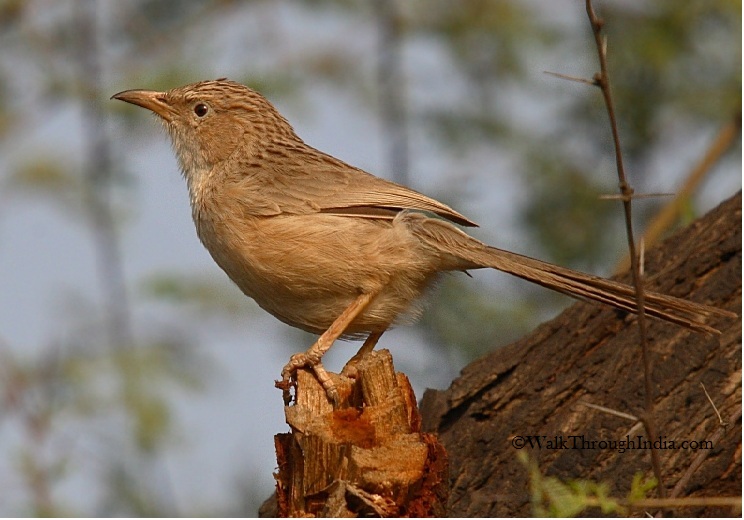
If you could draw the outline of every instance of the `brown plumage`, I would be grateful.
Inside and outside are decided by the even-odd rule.
[[[415,315],[417,299],[441,272],[492,267],[574,297],[598,301],[631,312],[637,311],[633,287],[487,246],[451,224],[476,225],[448,206],[401,185],[380,179],[305,144],[278,111],[261,94],[234,82],[222,79],[197,83],[163,92],[128,90],[112,97],[147,108],[159,115],[168,132],[187,183],[197,234],[216,262],[241,289],[267,311],[291,326],[322,335],[309,351],[294,356],[283,372],[285,383],[297,367],[311,365],[332,396],[334,391],[319,360],[336,338],[368,336],[361,353],[372,348],[381,334],[400,318]],[[645,294],[647,314],[697,331],[718,332],[704,322],[712,316],[732,316],[727,311],[651,292]]]

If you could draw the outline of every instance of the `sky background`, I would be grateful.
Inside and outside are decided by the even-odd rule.
[[[292,331],[242,296],[219,270],[195,236],[186,190],[165,134],[146,111],[107,100],[113,93],[132,88],[167,88],[193,81],[223,77],[275,86],[279,70],[285,80],[266,94],[308,144],[373,173],[388,177],[385,142],[375,99],[378,33],[368,8],[358,12],[291,1],[230,3],[209,10],[199,23],[160,25],[158,39],[134,25],[138,3],[99,1],[97,14],[101,95],[106,134],[118,176],[111,190],[134,337],[180,343],[200,369],[199,384],[190,390],[164,384],[162,392],[174,425],[167,444],[147,461],[155,493],[177,513],[195,514],[233,507],[238,494],[267,499],[273,489],[273,434],[286,431],[280,393],[273,385],[290,354],[308,348],[313,337]],[[84,167],[87,145],[80,99],[70,95],[78,65],[64,62],[66,45],[73,37],[72,21],[80,2],[23,2],[17,25],[4,25],[0,43],[5,49],[0,64],[6,82],[0,90],[4,107],[0,140],[0,174],[4,183],[0,196],[0,353],[5,361],[32,367],[40,360],[62,355],[83,336],[87,343],[104,342],[105,305],[91,232],[74,191],[19,188],[8,181],[34,159],[74,172]],[[495,154],[487,145],[455,150],[443,148],[416,115],[433,107],[456,115],[459,105],[473,95],[445,46],[431,35],[407,38],[402,50],[407,106],[411,115],[409,180],[415,189],[446,201],[481,225],[474,235],[494,245],[526,254],[542,255],[542,250],[527,238],[519,215],[529,196],[510,150]],[[33,496],[22,462],[25,452],[42,465],[65,459],[65,477],[53,481],[52,497],[71,511],[90,511],[108,493],[100,478],[110,452],[129,425],[127,417],[115,411],[80,419],[73,413],[54,414],[55,432],[38,443],[28,440],[29,427],[10,411],[6,395],[6,412],[0,415],[0,515],[23,514]],[[522,79],[502,84],[497,94],[502,116],[524,131],[523,147],[534,152],[528,136],[548,136],[565,107],[576,98],[597,95],[591,89],[544,75],[545,69],[590,78],[596,66],[582,1],[525,2],[541,22],[551,24],[562,36],[551,48],[529,53]],[[419,399],[425,388],[446,388],[467,360],[456,351],[428,347],[427,332],[406,326],[385,334],[379,346],[391,349],[398,369],[409,374]],[[712,140],[718,125],[685,129],[661,139],[643,187],[647,191],[672,192]],[[229,310],[153,296],[151,281],[164,274],[204,281]],[[741,188],[740,156],[728,159],[697,192],[694,211],[705,212]],[[508,305],[527,285],[494,272],[478,272],[461,282],[488,291],[486,298]],[[308,49],[323,50],[317,56],[333,56],[332,49],[344,51],[341,68],[329,58],[327,78],[318,64],[312,80],[296,72],[312,54]],[[331,350],[325,366],[337,371],[358,346],[341,342]],[[610,188],[616,184],[611,155],[600,166]],[[95,387],[104,395],[115,386],[103,369]],[[625,236],[616,235],[615,258],[624,250]],[[38,48],[47,41],[62,41],[58,49]],[[612,264],[597,266],[599,274],[610,274]],[[39,38],[54,31],[71,32],[66,36]],[[556,312],[552,302],[540,320]],[[31,61],[36,52],[47,60]],[[352,82],[356,89],[337,87]]]

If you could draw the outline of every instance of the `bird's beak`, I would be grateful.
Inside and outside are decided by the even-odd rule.
[[[165,93],[161,92],[146,90],[128,90],[115,94],[110,98],[127,102],[150,110],[158,115],[167,121],[171,121],[175,115],[173,107],[167,102]]]

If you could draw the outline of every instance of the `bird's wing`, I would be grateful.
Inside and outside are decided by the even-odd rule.
[[[236,193],[246,203],[246,211],[257,215],[302,214],[321,212],[362,218],[393,219],[400,211],[409,209],[430,212],[461,225],[472,226],[476,224],[450,207],[442,203],[406,187],[374,176],[303,144],[301,149],[288,150],[285,145],[280,149],[267,148],[261,161],[247,161],[239,168],[243,174]]]

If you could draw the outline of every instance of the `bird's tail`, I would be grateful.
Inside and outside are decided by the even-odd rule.
[[[638,312],[635,288],[629,285],[576,271],[483,244],[446,222],[432,219],[415,219],[416,235],[431,247],[465,261],[458,265],[454,263],[453,268],[469,269],[485,267],[493,268],[576,298],[597,301],[633,313]],[[644,291],[645,314],[698,331],[712,333],[721,332],[705,323],[709,320],[716,317],[738,317],[733,312],[649,291]]]
[[[576,298],[592,300],[634,313],[638,313],[638,308],[635,288],[629,285],[572,270],[510,252],[487,246],[484,261],[485,267],[491,267]],[[704,323],[714,317],[736,317],[735,313],[683,299],[649,291],[644,291],[644,308],[647,315],[686,327],[693,330],[719,334],[719,330]]]

